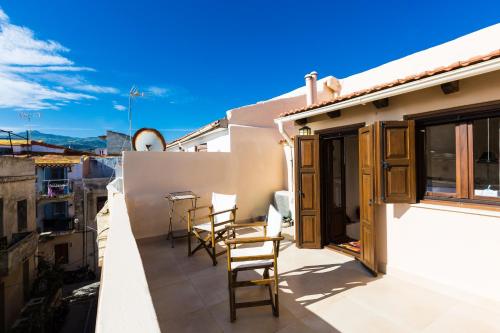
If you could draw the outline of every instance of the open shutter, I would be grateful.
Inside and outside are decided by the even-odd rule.
[[[376,274],[377,269],[377,265],[375,249],[375,231],[374,196],[374,183],[375,179],[374,156],[374,125],[369,125],[359,129],[359,170],[360,204],[361,255],[360,260],[366,267]]]
[[[296,136],[295,141],[295,189],[296,187],[295,196],[297,231],[297,246],[305,248],[321,248],[321,229],[320,206],[319,166],[319,136],[315,135],[308,135],[306,136]]]
[[[378,123],[378,133],[377,137],[380,142],[376,145],[381,148],[379,153],[380,177],[378,184],[381,202],[390,203],[416,203],[416,179],[415,156],[415,127],[413,119],[407,121],[387,121]]]

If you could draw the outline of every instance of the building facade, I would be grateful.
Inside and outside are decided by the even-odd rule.
[[[31,286],[35,276],[38,235],[36,231],[35,213],[36,207],[35,182],[35,165],[33,159],[2,156],[0,160],[0,331],[5,331],[14,323],[25,303],[30,297]]]
[[[120,163],[120,157],[112,157],[66,156],[61,155],[43,155],[35,158],[37,173],[37,225],[41,235],[40,240],[39,253],[51,262],[56,263],[66,270],[75,270],[86,266],[92,271],[97,272],[96,226],[95,217],[105,204],[107,195],[106,186],[119,173]]]
[[[496,282],[500,277],[500,266],[491,264],[500,250],[500,216],[498,206],[500,195],[499,143],[500,95],[497,88],[500,84],[500,49],[497,38],[500,34],[500,24],[342,80],[342,93],[336,98],[324,103],[313,103],[305,108],[285,111],[276,121],[279,127],[286,123],[295,125],[294,131],[282,133],[289,144],[294,146],[294,179],[297,243],[302,248],[317,248],[328,246],[356,257],[372,271],[385,273],[461,291],[488,298],[500,299],[500,290]]]

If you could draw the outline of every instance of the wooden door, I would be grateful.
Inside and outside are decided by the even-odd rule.
[[[359,163],[360,221],[361,254],[360,259],[363,264],[375,274],[377,271],[377,265],[375,249],[375,228],[374,195],[375,168],[374,167],[374,126],[370,125],[359,129]]]
[[[320,206],[319,161],[319,136],[315,135],[309,135],[307,136],[296,136],[295,145],[295,188],[296,224],[297,246],[305,248],[321,248],[321,229]]]
[[[56,244],[54,247],[54,253],[55,263],[58,264],[68,264],[69,262],[69,251],[68,247],[69,247],[68,243],[64,243],[60,244]]]

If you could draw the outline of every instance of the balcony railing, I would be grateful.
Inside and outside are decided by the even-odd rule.
[[[43,222],[43,231],[45,232],[49,231],[56,232],[70,231],[74,230],[74,218],[60,218],[56,219],[44,219]]]
[[[39,194],[49,197],[49,198],[54,197],[65,195],[72,193],[72,189],[71,182],[67,179],[56,179],[52,180],[43,180],[41,190]]]
[[[0,276],[4,276],[8,275],[11,269],[20,265],[25,258],[31,256],[36,250],[38,242],[38,233],[34,232],[25,232],[13,234],[10,244],[6,245],[6,237],[2,237],[2,247],[0,247]]]

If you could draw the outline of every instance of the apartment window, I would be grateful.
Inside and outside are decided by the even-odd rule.
[[[107,200],[107,196],[99,196],[98,198],[97,196],[96,207],[96,213],[99,213],[104,206]]]
[[[58,244],[54,246],[54,255],[55,263],[58,264],[68,264],[69,262],[69,254],[68,256],[69,250],[69,244],[67,243],[61,243],[63,244]]]
[[[433,199],[440,198],[453,200],[472,201],[487,203],[493,203],[500,202],[500,172],[499,163],[500,147],[499,143],[500,117],[492,117],[449,123],[421,126],[419,130],[422,154],[424,161],[421,165],[424,170],[420,172],[422,176],[421,185],[424,190],[424,197]]]
[[[54,218],[63,218],[67,216],[67,202],[56,202],[52,204],[53,214]]]
[[[4,207],[3,202],[3,198],[0,198],[0,238],[4,236],[3,216],[3,211]]]
[[[22,232],[27,230],[27,200],[25,199],[17,202],[17,214],[18,232]]]

